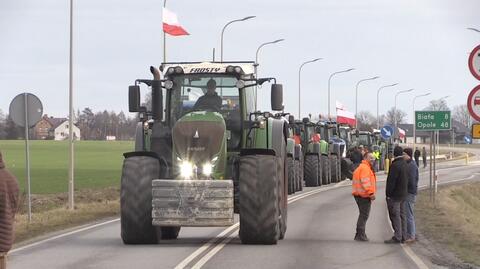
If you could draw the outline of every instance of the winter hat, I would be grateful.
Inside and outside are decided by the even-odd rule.
[[[403,148],[399,146],[395,146],[394,150],[393,154],[394,152],[394,157],[398,157],[403,155]]]
[[[402,151],[405,153],[411,158],[412,158],[413,152],[412,148],[406,148]]]

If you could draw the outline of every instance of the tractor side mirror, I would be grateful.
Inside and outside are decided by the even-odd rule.
[[[294,116],[293,115],[289,115],[288,120],[290,125],[291,123],[293,125],[295,122]]]
[[[139,112],[140,110],[140,87],[137,85],[131,85],[133,86],[129,86],[129,112]]]
[[[271,109],[274,111],[281,111],[284,109],[283,100],[283,85],[281,84],[272,84],[271,89]]]
[[[152,114],[154,119],[162,121],[163,117],[163,102],[162,85],[160,80],[153,80],[151,89],[152,91]]]
[[[355,135],[358,139],[359,135],[359,130],[357,129],[355,133]]]
[[[306,124],[310,122],[310,118],[306,117],[305,116],[302,120],[303,123]]]

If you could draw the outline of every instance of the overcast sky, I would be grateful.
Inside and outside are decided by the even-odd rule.
[[[416,93],[401,95],[398,107],[411,115],[411,104],[414,95],[432,92],[431,96],[417,100],[418,109],[425,107],[429,100],[447,95],[449,107],[466,103],[467,94],[478,83],[468,71],[467,62],[468,54],[480,41],[480,34],[466,30],[467,26],[480,28],[479,16],[480,0],[310,0],[237,0],[205,1],[169,0],[167,7],[177,13],[182,24],[192,34],[187,37],[169,37],[167,41],[168,61],[200,61],[212,59],[212,47],[220,48],[220,30],[230,20],[256,14],[256,19],[231,25],[225,33],[224,60],[254,60],[256,47],[263,42],[284,38],[285,42],[263,48],[260,57],[259,76],[276,76],[284,84],[286,111],[298,112],[298,67],[303,61],[322,56],[323,61],[306,66],[302,74],[302,114],[327,113],[327,81],[330,73],[354,66],[355,71],[337,76],[332,81],[332,109],[336,100],[342,102],[349,110],[354,111],[355,85],[358,80],[377,75],[382,79],[362,84],[359,97],[359,110],[369,110],[375,115],[376,90],[384,84],[399,83],[397,87],[381,92],[380,114],[393,107],[395,91],[414,88]],[[157,66],[162,62],[161,0],[114,1],[74,0],[74,69],[75,109],[91,108],[95,111],[104,109],[118,111],[127,109],[127,87],[137,78],[150,78],[149,65]],[[0,0],[0,109],[7,113],[10,101],[19,93],[26,91],[36,94],[44,103],[44,112],[61,118],[68,114],[68,0]],[[269,89],[263,88],[261,107],[269,109]]]

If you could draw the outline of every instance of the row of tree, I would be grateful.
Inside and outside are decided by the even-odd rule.
[[[358,120],[357,126],[361,130],[371,130],[377,128],[377,121],[376,117],[371,112],[367,111],[360,111],[357,116]],[[407,113],[401,110],[397,109],[397,112],[393,107],[384,115],[379,115],[379,125],[382,126],[386,123],[394,123],[396,118],[398,123],[406,123]],[[472,124],[472,119],[469,113],[467,105],[459,105],[454,107],[452,111],[452,119],[457,121],[470,128]],[[429,111],[449,111],[450,109],[447,105],[444,99],[440,100],[432,100],[429,104],[424,110]]]
[[[117,140],[131,140],[134,136],[138,118],[134,117],[127,117],[123,111],[118,113],[105,111],[93,112],[90,108],[86,108],[81,111],[78,110],[75,116],[75,123],[80,129],[82,140],[105,140],[107,136],[115,136]],[[24,133],[23,128],[16,126],[9,116],[0,109],[0,139],[19,139],[24,138]]]
[[[128,140],[133,139],[138,118],[134,117],[127,117],[122,110],[118,113],[105,111],[94,112],[89,107],[82,110],[78,110],[75,116],[75,121],[81,132],[82,140],[105,140],[107,136],[115,136],[117,140]],[[22,129],[15,125],[11,119],[4,113],[0,109],[0,139],[16,139],[23,138],[23,133]],[[360,130],[371,130],[377,127],[377,119],[370,111],[360,111],[358,114],[358,126]],[[379,116],[379,123],[381,127],[386,123],[394,123],[396,114],[397,123],[405,123],[407,113],[398,109],[391,108],[386,114]],[[462,123],[470,129],[472,121],[466,105],[455,106],[452,112],[452,118]],[[425,110],[431,110],[435,111],[444,110],[450,110],[444,100],[433,100]]]

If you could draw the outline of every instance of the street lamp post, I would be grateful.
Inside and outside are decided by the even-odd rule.
[[[395,132],[398,132],[397,121],[397,99],[398,95],[399,95],[403,93],[407,93],[412,91],[415,89],[408,89],[410,90],[405,90],[397,92],[395,96],[394,109],[394,120]]]
[[[69,125],[69,170],[68,193],[68,206],[70,210],[74,210],[74,149],[73,126],[73,119],[74,115],[73,102],[73,0],[70,0],[70,24],[69,47]]]
[[[359,84],[366,81],[375,80],[379,78],[379,76],[374,76],[376,77],[366,78],[368,79],[363,79],[357,82],[356,86],[355,97],[355,120],[356,118],[355,128],[357,128],[358,116],[358,90]]]
[[[415,150],[416,142],[416,132],[415,115],[415,102],[417,98],[427,96],[431,94],[432,93],[428,93],[424,94],[418,95],[414,97],[412,102],[413,120],[413,139],[414,137],[413,146],[413,150]]]
[[[480,30],[479,30],[475,28],[466,28],[469,30],[476,31],[474,32],[480,33]]]
[[[349,72],[355,70],[354,68],[350,68],[345,70],[335,72],[330,75],[328,82],[328,117],[330,121],[331,119],[331,108],[330,110],[331,104],[330,98],[331,94],[331,81],[332,77],[338,74],[343,73]]]
[[[376,115],[377,119],[377,129],[380,129],[379,111],[379,95],[381,90],[386,88],[391,87],[398,85],[398,83],[393,84],[387,85],[380,87],[377,91],[377,98],[376,105],[377,111]]]
[[[304,65],[318,61],[324,59],[322,58],[317,58],[315,59],[303,62],[300,66],[299,68],[298,77],[298,118],[301,119],[301,72]]]
[[[272,44],[278,43],[284,41],[284,39],[278,39],[270,42],[266,42],[262,44],[258,47],[256,51],[255,64],[254,63],[255,71],[255,78],[258,78],[257,70],[259,65],[258,60],[258,56],[261,48],[267,45]],[[255,111],[257,111],[257,85],[255,88]]]
[[[223,42],[224,32],[227,26],[235,22],[239,22],[248,20],[257,17],[255,16],[248,16],[241,19],[238,19],[230,21],[223,26],[221,33],[221,62],[223,62]]]

